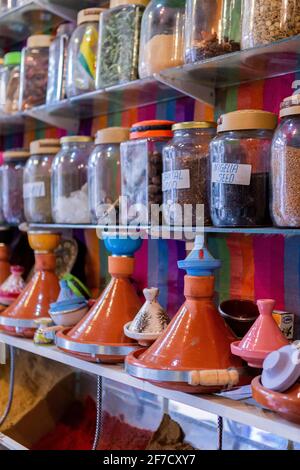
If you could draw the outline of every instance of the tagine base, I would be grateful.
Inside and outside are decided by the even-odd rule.
[[[10,326],[12,327],[6,326],[0,326],[0,332],[2,332],[11,336],[27,338],[28,339],[33,339],[36,329],[37,328],[27,328],[21,327],[22,331],[16,331],[16,329],[17,327]]]
[[[283,418],[296,424],[300,424],[300,383],[298,382],[285,392],[277,392],[263,387],[261,383],[261,376],[259,376],[254,378],[251,384],[253,398],[264,407],[278,414]]]

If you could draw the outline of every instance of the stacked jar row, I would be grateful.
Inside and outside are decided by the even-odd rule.
[[[227,0],[128,0],[111,0],[109,9],[91,8],[79,11],[76,29],[70,22],[60,25],[54,38],[48,35],[30,36],[20,58],[16,55],[6,59],[2,75],[0,66],[0,110],[7,112],[13,112],[75,96],[87,92],[134,80],[147,77],[164,69],[213,57],[218,55],[256,46],[299,34],[300,30],[300,4],[294,0]]]

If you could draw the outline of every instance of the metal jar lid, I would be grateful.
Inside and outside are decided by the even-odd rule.
[[[92,142],[93,139],[89,136],[65,136],[60,139],[60,143],[62,144],[67,143],[85,143]]]
[[[217,123],[212,121],[191,121],[189,122],[183,122],[177,123],[172,126],[172,130],[174,131],[186,129],[200,129],[211,128],[215,128],[217,127]]]
[[[42,139],[34,141],[30,143],[30,154],[32,155],[53,154],[57,154],[60,149],[60,143],[59,139],[54,139],[48,138],[50,139]]]
[[[25,160],[29,158],[30,154],[27,150],[23,149],[14,149],[12,150],[6,151],[3,153],[3,157],[4,161],[19,160]]]
[[[284,117],[292,115],[299,115],[300,113],[300,95],[298,94],[294,94],[294,95],[287,97],[281,102],[280,107],[280,112],[279,114],[281,118]]]

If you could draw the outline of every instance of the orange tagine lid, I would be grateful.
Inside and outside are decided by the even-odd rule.
[[[152,137],[172,138],[173,134],[172,127],[174,123],[173,121],[165,120],[144,120],[146,121],[141,121],[134,124],[133,125],[130,130],[130,139],[136,139]]]

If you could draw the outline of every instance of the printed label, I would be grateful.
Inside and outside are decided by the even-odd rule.
[[[252,166],[249,164],[220,163],[219,163],[212,163],[212,174],[211,178],[213,183],[220,183],[238,185],[250,185],[251,176],[251,172]]]
[[[34,198],[45,197],[46,194],[44,182],[35,182],[33,183],[25,183],[23,186],[23,197],[26,198],[30,198],[30,197]]]
[[[190,188],[190,171],[187,169],[183,170],[177,170],[164,172],[162,175],[162,191],[168,191],[172,189],[186,189]]]

